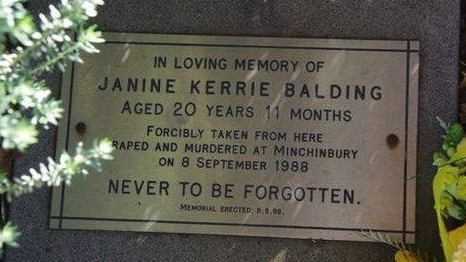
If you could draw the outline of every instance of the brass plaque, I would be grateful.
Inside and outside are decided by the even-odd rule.
[[[72,185],[53,190],[50,225],[54,229],[92,229],[284,237],[347,240],[368,240],[360,234],[361,230],[379,231],[408,242],[413,242],[415,233],[415,178],[407,179],[416,175],[416,140],[418,97],[419,42],[413,41],[387,41],[167,35],[120,34],[107,33],[99,55],[84,56],[84,64],[72,64],[64,75],[62,95],[67,111],[59,130],[57,152],[74,148],[79,140],[89,144],[95,137],[110,137],[116,150],[114,161],[106,162],[103,173],[92,174],[85,179],[73,181]]]

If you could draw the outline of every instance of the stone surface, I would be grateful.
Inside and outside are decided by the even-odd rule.
[[[286,0],[242,1],[210,1],[200,0],[196,1],[164,0],[157,1],[111,0],[101,9],[96,21],[103,31],[120,32],[218,35],[376,39],[408,39],[419,40],[421,45],[420,62],[418,161],[417,240],[419,249],[440,254],[431,194],[431,181],[434,171],[431,165],[431,154],[439,148],[441,129],[435,119],[436,115],[448,121],[454,121],[456,113],[460,1],[414,0],[336,0],[290,1]],[[17,199],[12,206],[11,218],[20,228],[23,233],[20,242],[22,248],[8,250],[5,261],[391,261],[395,250],[382,244],[353,242],[202,235],[91,231],[53,231],[47,229],[50,190],[45,189]],[[43,132],[41,143],[16,162],[16,175],[26,172],[30,166],[35,166],[54,151],[54,131]],[[36,0],[30,3],[29,8],[37,12],[47,12],[48,1]],[[60,85],[60,74],[55,74],[47,79],[50,84],[58,89]]]

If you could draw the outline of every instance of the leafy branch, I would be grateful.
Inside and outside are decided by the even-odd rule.
[[[5,156],[4,152],[25,151],[33,144],[38,142],[39,129],[57,125],[63,113],[60,101],[52,97],[51,89],[41,78],[43,74],[57,68],[63,71],[69,61],[83,63],[79,52],[97,53],[98,49],[93,45],[104,41],[94,25],[87,26],[88,19],[97,15],[96,7],[103,5],[103,0],[63,0],[57,5],[50,5],[48,14],[39,14],[37,26],[32,16],[23,6],[24,0],[0,0],[0,152],[0,156]],[[1,217],[0,226],[0,255],[5,246],[14,247],[18,245],[16,241],[20,234],[16,227],[9,222],[5,222],[5,207],[8,203],[3,200],[11,201],[13,198],[32,191],[43,186],[58,186],[62,184],[70,184],[72,178],[78,175],[85,176],[89,173],[88,167],[100,171],[102,166],[101,160],[112,160],[112,146],[108,139],[97,141],[88,149],[84,149],[82,143],[78,144],[73,156],[64,151],[56,161],[49,157],[46,164],[40,163],[38,169],[30,168],[29,173],[13,178],[9,172],[8,161],[2,161],[0,176]],[[73,32],[75,37],[69,37]]]
[[[97,31],[95,26],[86,27],[85,23],[89,18],[96,15],[96,7],[104,3],[100,0],[76,0],[72,1],[64,0],[56,7],[52,5],[49,6],[50,11],[48,15],[40,14],[40,27],[36,28],[31,15],[23,8],[20,0],[0,0],[0,6],[7,9],[0,13],[0,25],[5,24],[7,29],[1,29],[5,33],[0,38],[18,44],[16,48],[0,47],[2,53],[0,60],[0,138],[4,149],[17,148],[22,151],[32,144],[37,143],[37,123],[47,128],[49,124],[56,125],[63,112],[60,102],[51,97],[51,90],[42,82],[37,80],[42,74],[56,68],[64,71],[67,61],[82,62],[78,52],[97,53],[98,49],[93,45],[104,41],[101,37],[101,32]],[[76,33],[76,39],[72,39],[68,34],[73,29]],[[16,135],[21,130],[21,136]]]
[[[391,238],[387,235],[382,233],[370,230],[368,231],[363,231],[360,233],[364,236],[374,240],[378,242],[386,244],[395,248],[399,250],[406,250],[406,245],[402,242],[397,241]]]
[[[26,174],[12,180],[8,179],[5,175],[0,175],[0,194],[5,194],[10,202],[13,196],[17,197],[23,194],[32,192],[34,189],[42,187],[44,184],[48,186],[59,186],[63,183],[70,185],[72,178],[78,175],[84,176],[90,174],[86,167],[91,167],[97,171],[101,171],[102,167],[100,159],[109,160],[113,159],[111,152],[113,150],[109,141],[105,139],[103,140],[94,142],[94,146],[90,149],[84,149],[82,142],[77,145],[75,156],[70,156],[67,152],[63,152],[58,162],[55,162],[52,158],[48,157],[48,164],[40,163],[39,170],[32,168],[29,171],[30,174]]]
[[[396,262],[400,261],[405,262],[414,261],[412,262],[432,261],[425,256],[420,255],[419,252],[415,251],[409,247],[406,246],[405,243],[393,239],[389,236],[380,232],[370,230],[368,231],[363,231],[360,233],[364,236],[376,241],[393,247],[398,250],[394,257]]]

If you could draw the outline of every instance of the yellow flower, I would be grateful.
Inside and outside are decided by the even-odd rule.
[[[466,262],[466,240],[463,240],[458,246],[458,248],[456,252],[454,253],[453,262]]]
[[[453,247],[455,247],[453,258],[453,262],[466,262],[466,224],[463,225],[449,232],[449,238]]]
[[[395,262],[420,262],[416,256],[414,254],[407,250],[399,250],[395,255]]]

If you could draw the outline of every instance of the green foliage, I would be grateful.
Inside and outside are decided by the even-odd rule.
[[[21,6],[21,1],[13,0],[1,0],[0,25],[2,34],[0,40],[12,42],[17,44],[15,48],[5,43],[0,48],[1,53],[0,60],[0,138],[2,142],[2,147],[6,149],[17,148],[24,151],[28,146],[37,142],[37,123],[48,129],[49,124],[56,125],[63,112],[60,102],[51,97],[50,88],[42,81],[38,81],[38,77],[56,67],[63,71],[68,60],[82,62],[78,52],[83,51],[90,53],[99,52],[93,44],[103,42],[101,32],[97,31],[95,26],[85,27],[85,22],[91,17],[96,15],[95,7],[104,3],[100,0],[79,0],[71,1],[63,0],[57,7],[50,5],[49,15],[39,14],[40,25],[36,28],[31,15]],[[73,39],[67,34],[69,30],[75,30],[77,39]]]
[[[3,251],[3,247],[5,244],[11,247],[18,247],[18,243],[16,241],[21,234],[18,230],[17,227],[10,222],[7,222],[3,227],[0,232],[0,256],[2,255]]]
[[[444,253],[446,261],[448,262],[453,260],[453,254],[456,247],[453,242],[449,234],[449,230],[446,225],[445,219],[452,218],[464,222],[466,219],[466,178],[465,174],[466,168],[466,140],[464,137],[464,132],[462,127],[459,123],[448,125],[439,119],[441,125],[446,132],[442,146],[442,151],[434,153],[433,158],[433,164],[438,167],[433,183],[433,190],[437,219]]]
[[[444,139],[442,146],[443,150],[439,152],[435,152],[433,156],[433,164],[438,167],[460,160],[458,159],[452,158],[457,151],[457,147],[460,143],[463,138],[464,134],[463,128],[462,128],[461,124],[457,123],[451,124],[447,124],[439,118],[437,118],[445,132]],[[458,158],[458,156],[455,157]]]
[[[22,5],[23,0],[0,0],[0,138],[1,150],[14,150],[25,151],[31,145],[38,142],[39,128],[47,129],[51,125],[57,125],[63,113],[60,101],[53,98],[51,90],[42,79],[43,74],[56,68],[64,70],[68,62],[72,61],[81,63],[80,52],[94,53],[98,52],[94,44],[103,42],[101,32],[97,31],[95,25],[86,26],[89,18],[97,15],[96,7],[103,4],[103,0],[63,0],[56,6],[50,4],[48,14],[40,14],[37,24],[33,17]],[[112,148],[109,140],[95,141],[91,149],[84,149],[82,143],[79,143],[73,156],[64,151],[57,162],[49,157],[47,164],[41,163],[38,169],[31,168],[28,174],[13,178],[0,170],[0,194],[11,202],[13,197],[29,192],[44,185],[51,186],[58,186],[63,183],[68,184],[75,175],[87,175],[89,166],[100,172],[102,160],[112,159]],[[0,248],[6,245],[15,247],[19,232],[10,222],[3,224],[0,233]],[[69,36],[74,32],[74,37]]]
[[[410,246],[405,245],[405,243],[396,240],[385,234],[378,232],[370,230],[368,231],[362,231],[361,233],[362,235],[378,242],[381,243],[391,246],[396,249],[400,252],[405,253],[405,255],[408,254],[418,262],[427,261],[437,261],[434,259],[429,259],[429,258],[428,254],[422,254],[417,250],[412,249]],[[415,261],[413,260],[400,260],[402,261]]]
[[[405,250],[407,249],[406,245],[402,242],[397,241],[393,239],[389,236],[385,234],[382,234],[382,233],[370,230],[371,231],[362,231],[361,234],[378,242],[386,244],[391,246],[399,250]]]
[[[68,185],[71,183],[71,179],[77,175],[81,175],[84,176],[90,174],[86,168],[88,166],[93,168],[98,171],[101,171],[101,167],[100,159],[110,160],[112,157],[111,153],[112,149],[110,141],[105,139],[100,141],[95,141],[93,148],[87,150],[83,149],[83,144],[79,143],[76,149],[75,155],[71,156],[65,152],[62,153],[58,163],[51,158],[48,158],[48,164],[41,163],[38,170],[32,168],[29,170],[30,174],[28,175],[22,175],[21,177],[11,180],[4,176],[0,178],[0,194],[5,194],[10,201],[13,196],[18,196],[22,194],[31,192],[36,188],[41,188],[44,184],[48,186],[58,186],[64,183]]]
[[[442,151],[433,153],[433,165],[438,168],[433,181],[433,192],[435,208],[440,236],[444,253],[444,257],[447,262],[458,261],[453,259],[459,258],[464,259],[463,253],[459,252],[455,252],[462,241],[466,239],[466,144],[466,140],[462,126],[457,123],[450,125],[438,118],[440,124],[445,131],[444,140],[442,144]],[[390,245],[398,250],[395,256],[395,261],[431,261],[425,257],[420,256],[418,252],[414,252],[406,248],[404,244],[393,240],[387,236],[379,233],[369,232],[365,232],[364,235],[380,242]],[[455,219],[463,223],[463,226],[453,229],[447,228],[446,219]]]
[[[466,157],[466,140],[463,140],[463,135],[464,133],[461,125],[456,123],[456,124],[445,126],[446,133],[442,147],[443,151],[434,153],[433,158],[433,164],[439,167],[438,168],[434,186],[438,191],[436,207],[445,219],[446,218],[451,217],[460,220],[466,220],[466,176],[464,176],[464,169],[466,168],[466,164],[464,160]]]

